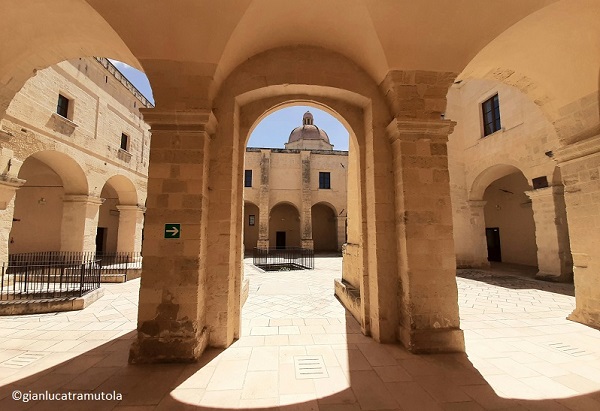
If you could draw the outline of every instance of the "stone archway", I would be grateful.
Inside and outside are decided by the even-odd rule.
[[[272,207],[269,214],[269,241],[270,247],[283,248],[297,248],[301,247],[300,218],[300,214],[298,209],[295,205],[285,202],[281,202]]]
[[[116,175],[109,178],[104,185],[101,192],[102,203],[98,223],[97,234],[96,251],[104,254],[109,253],[139,253],[141,249],[141,239],[143,223],[143,215],[145,208],[138,205],[138,195],[135,186],[126,176]]]
[[[10,247],[11,252],[33,251],[95,251],[95,227],[98,216],[98,208],[101,202],[98,198],[88,196],[88,184],[87,179],[80,165],[68,155],[57,151],[39,151],[29,156],[21,166],[19,172],[19,178],[25,179],[29,178],[29,183],[25,181],[23,195],[18,190],[15,202],[15,219],[20,220],[23,212],[27,214],[25,221],[32,221],[34,225],[39,224],[43,233],[29,245]],[[30,241],[21,237],[32,235],[26,225],[15,226],[14,241],[26,244]],[[50,220],[47,213],[57,218]]]

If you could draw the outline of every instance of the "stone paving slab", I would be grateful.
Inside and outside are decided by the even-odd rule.
[[[135,335],[139,281],[105,285],[105,296],[84,311],[0,318],[0,410],[30,409],[35,410],[202,410],[227,409],[312,410],[479,410],[483,409],[546,410],[600,410],[600,331],[564,319],[574,306],[574,299],[567,286],[518,278],[511,273],[492,274],[478,270],[461,270],[457,279],[462,327],[465,331],[467,353],[423,356],[412,355],[398,345],[380,345],[360,333],[360,327],[333,296],[333,278],[341,276],[341,258],[316,258],[316,270],[266,274],[246,263],[246,276],[250,281],[250,294],[242,314],[242,337],[226,350],[209,349],[198,364],[127,365],[129,347]],[[16,388],[23,392],[36,391],[120,392],[122,401],[64,402],[34,401],[26,403],[14,401],[11,396]],[[300,359],[318,358],[324,368],[317,378],[297,378]]]

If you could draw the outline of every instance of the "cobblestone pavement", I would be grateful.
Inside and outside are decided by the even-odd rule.
[[[381,345],[362,335],[357,322],[349,316],[333,296],[333,278],[340,276],[341,258],[317,258],[315,270],[265,273],[246,263],[245,273],[250,282],[250,295],[243,309],[241,338],[226,350],[209,349],[198,364],[127,365],[128,349],[134,337],[139,280],[117,285],[105,285],[105,295],[85,310],[76,312],[0,318],[0,410],[181,410],[237,409],[302,410],[470,410],[493,409],[535,410],[600,410],[600,331],[564,319],[574,307],[573,287],[514,277],[511,273],[491,273],[475,270],[461,270],[457,279],[462,327],[465,333],[467,354],[413,355],[397,345]],[[15,388],[24,392],[117,392],[123,395],[123,401],[67,402],[35,401],[24,403],[10,398]]]

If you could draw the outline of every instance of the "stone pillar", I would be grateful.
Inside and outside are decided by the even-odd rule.
[[[13,222],[15,195],[19,187],[23,185],[26,181],[13,177],[9,177],[5,175],[0,175],[0,264],[8,261],[10,236]]]
[[[397,218],[397,232],[399,256],[400,296],[400,313],[399,338],[406,347],[415,352],[464,351],[464,338],[459,326],[458,297],[456,278],[456,264],[452,226],[452,214],[447,156],[447,139],[455,123],[448,120],[402,120],[394,119],[388,127],[388,136],[392,142],[394,161],[394,171]]]
[[[314,249],[314,244],[312,236],[312,198],[311,175],[311,151],[301,151],[301,167],[302,183],[301,202],[302,206],[300,212],[301,247],[307,249]]]
[[[467,202],[470,212],[470,221],[471,233],[469,237],[470,244],[469,251],[470,255],[462,257],[466,261],[461,261],[458,265],[462,267],[477,268],[489,268],[490,264],[488,258],[486,231],[484,208],[486,201],[478,200],[471,200]]]
[[[598,328],[600,324],[600,252],[600,208],[598,199],[600,198],[600,134],[554,151],[554,157],[557,161],[560,168],[564,187],[564,195],[573,265],[576,303],[576,307],[569,319]]]
[[[533,217],[535,224],[536,243],[537,247],[538,272],[536,277],[546,280],[567,282],[572,280],[573,272],[573,263],[570,250],[570,246],[563,191],[563,186],[552,186],[525,192],[532,200]]]
[[[149,109],[143,111],[145,121],[151,125],[152,133],[148,182],[147,212],[145,216],[144,255],[138,314],[137,338],[130,349],[130,362],[138,363],[157,362],[188,362],[197,360],[207,345],[208,333],[206,326],[206,280],[207,236],[206,232],[209,194],[208,177],[210,135],[214,130],[215,120],[210,110],[164,111]],[[167,238],[166,223],[180,225],[179,237]]]
[[[269,247],[269,226],[270,204],[270,188],[269,184],[270,176],[270,158],[271,150],[261,150],[261,158],[260,165],[261,167],[259,195],[259,228],[257,248],[268,249]]]
[[[99,212],[99,208],[103,201],[101,198],[87,195],[65,195],[63,202],[63,212],[61,228],[61,251],[82,252],[95,252],[96,248],[96,240]]]
[[[137,205],[117,205],[117,209],[119,212],[119,220],[117,244],[117,252],[137,253],[141,252],[142,234],[145,208]]]
[[[337,235],[337,251],[342,251],[342,247],[346,242],[346,222],[347,218],[344,214],[343,216],[338,215],[337,217],[336,215]]]

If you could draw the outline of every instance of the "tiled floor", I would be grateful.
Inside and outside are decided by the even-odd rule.
[[[518,278],[509,273],[462,270],[458,280],[462,327],[465,331],[467,354],[416,356],[395,345],[380,345],[361,335],[356,321],[348,316],[332,294],[333,278],[340,276],[341,258],[317,258],[315,271],[264,273],[247,264],[246,276],[250,281],[250,296],[243,310],[242,338],[226,350],[209,350],[198,365],[127,365],[128,349],[134,334],[139,279],[123,285],[107,285],[105,296],[82,312],[0,318],[0,410],[187,410],[231,409],[308,410],[470,410],[493,409],[535,410],[600,410],[600,332],[564,319],[574,306],[573,287]],[[59,401],[33,401],[25,403],[13,400],[12,393],[17,389],[24,393],[51,392],[116,392],[123,395],[122,401],[67,402]]]

